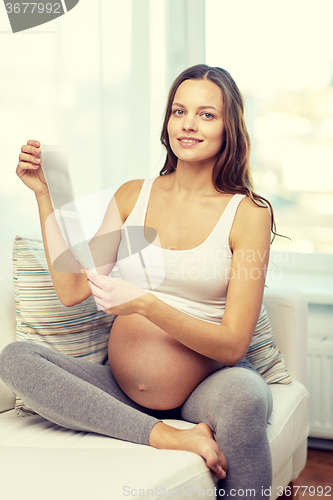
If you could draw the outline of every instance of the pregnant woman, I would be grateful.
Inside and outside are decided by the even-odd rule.
[[[39,141],[31,140],[21,148],[16,174],[35,194],[39,209],[44,245],[53,282],[59,299],[67,306],[79,303],[92,294],[99,308],[116,317],[111,330],[109,344],[109,366],[95,365],[28,342],[12,343],[1,352],[0,375],[9,387],[40,415],[67,428],[93,432],[158,448],[187,450],[201,455],[218,478],[226,496],[238,498],[233,490],[254,488],[257,498],[264,498],[262,492],[271,485],[272,469],[266,424],[272,410],[272,399],[269,387],[245,357],[260,317],[271,236],[275,226],[272,207],[266,200],[253,192],[249,167],[249,138],[244,121],[242,96],[230,74],[221,68],[198,65],[184,71],[175,81],[170,91],[161,138],[167,152],[166,163],[155,179],[129,181],[121,186],[110,203],[101,227],[90,243],[98,273],[82,270],[72,255],[72,272],[63,273],[53,267],[51,240],[45,227],[53,212],[50,196],[41,168]],[[151,268],[149,279],[163,275],[156,287],[138,285],[142,271],[141,262],[123,260],[125,240],[111,241],[116,229],[128,230],[134,226],[141,228],[145,237],[151,227],[158,235],[149,247]],[[161,419],[170,417],[183,419],[199,424],[189,430],[178,430],[163,423]],[[122,279],[112,278],[109,274],[117,260]]]

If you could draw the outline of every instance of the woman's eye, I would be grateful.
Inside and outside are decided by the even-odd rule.
[[[210,113],[203,113],[204,118],[209,119],[210,119],[215,117]]]
[[[182,116],[184,113],[184,111],[179,109],[176,110],[175,109],[173,113],[178,116]]]

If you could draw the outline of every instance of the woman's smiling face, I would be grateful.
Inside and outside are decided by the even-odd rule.
[[[172,109],[168,124],[168,132],[170,145],[172,150],[177,157],[178,161],[189,162],[200,162],[210,160],[213,166],[220,153],[224,138],[223,115],[222,117],[223,107],[222,92],[218,86],[211,80],[186,80],[180,84],[176,92],[172,106]]]

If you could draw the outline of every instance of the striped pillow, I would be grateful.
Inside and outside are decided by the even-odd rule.
[[[50,276],[42,240],[22,238],[17,236],[14,243],[13,254],[13,268],[16,310],[16,337],[18,341],[31,341],[39,343],[66,354],[99,364],[107,363],[107,352],[109,333],[115,317],[97,310],[94,300],[91,296],[83,302],[72,307],[65,307],[58,299]],[[17,397],[16,404],[16,412],[21,416],[33,412],[27,408],[22,400]]]
[[[272,328],[264,305],[263,304],[261,310],[256,328],[247,353],[246,357],[258,372],[263,376],[267,383],[275,383],[290,384],[292,380],[287,370],[283,355],[274,342]]]

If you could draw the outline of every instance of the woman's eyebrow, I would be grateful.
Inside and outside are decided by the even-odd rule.
[[[212,109],[219,113],[219,112],[215,107],[208,105],[204,106],[200,106],[196,109],[202,110],[200,109]],[[172,106],[176,106],[180,107],[185,108],[185,106],[183,104],[174,102],[172,105]]]
[[[207,105],[208,106],[201,106],[197,108],[199,109],[212,109],[218,112],[219,112],[215,107]]]

